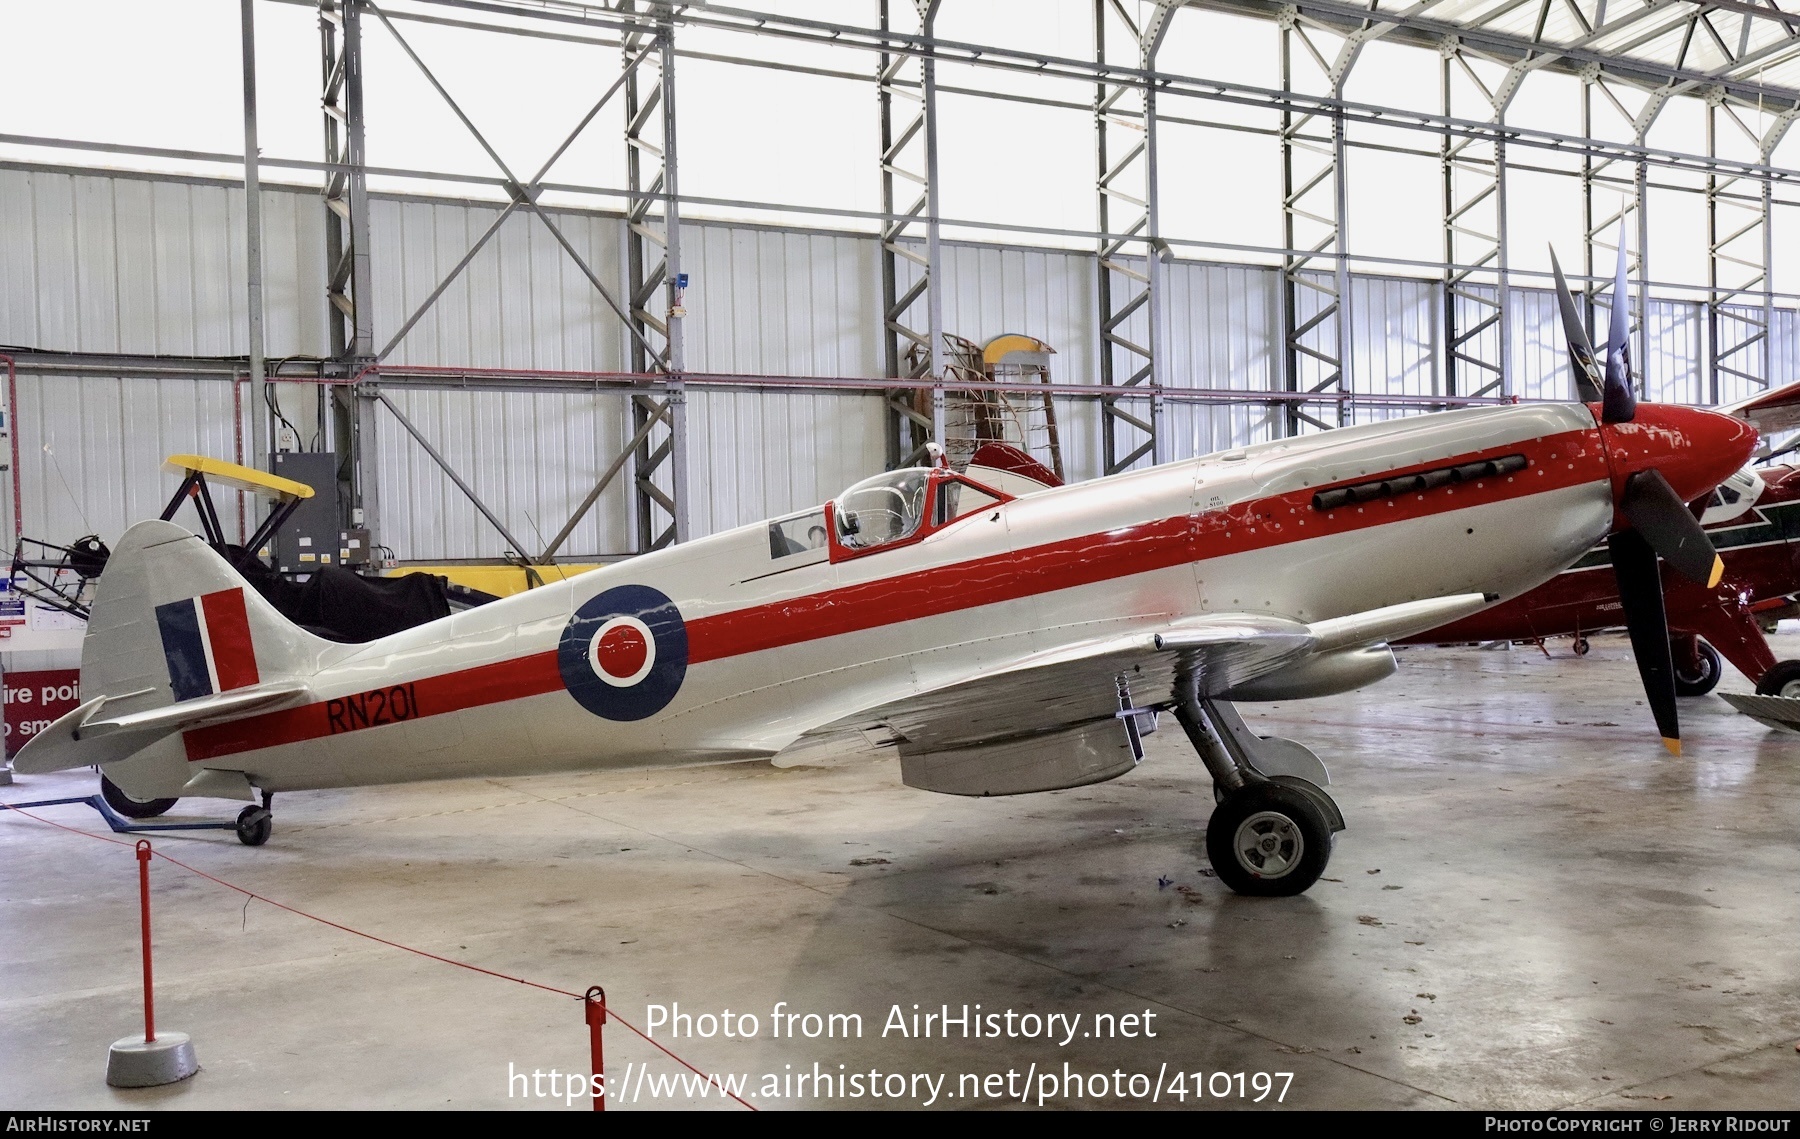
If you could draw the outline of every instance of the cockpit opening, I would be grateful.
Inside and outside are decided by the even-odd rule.
[[[770,557],[776,560],[799,555],[824,551],[828,545],[824,511],[820,508],[772,521],[769,526]]]

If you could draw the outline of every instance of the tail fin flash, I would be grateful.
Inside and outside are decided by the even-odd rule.
[[[164,738],[189,727],[234,718],[306,698],[306,679],[346,648],[307,633],[281,615],[199,537],[169,522],[146,520],[124,534],[99,581],[82,650],[80,689],[83,705],[37,735],[18,753],[14,768],[26,774],[97,764],[122,764],[107,774],[130,793],[164,795],[190,777],[184,758],[177,764],[160,756],[180,757],[180,749],[154,748]]]
[[[254,685],[260,680],[249,622],[244,587],[234,587],[155,606],[155,613],[174,698],[178,702]]]

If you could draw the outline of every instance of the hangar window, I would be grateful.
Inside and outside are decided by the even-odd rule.
[[[923,523],[930,472],[929,468],[910,468],[877,475],[852,486],[835,502],[834,512],[839,540],[848,549],[862,550],[892,543],[912,536]]]

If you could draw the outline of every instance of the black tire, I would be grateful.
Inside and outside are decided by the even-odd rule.
[[[1699,659],[1699,674],[1689,675],[1679,663],[1675,665],[1674,674],[1676,693],[1682,697],[1695,697],[1707,695],[1716,687],[1722,676],[1722,659],[1717,650],[1704,641],[1696,641],[1696,648]]]
[[[258,805],[242,809],[236,821],[236,830],[239,841],[248,846],[260,846],[267,842],[272,832],[272,813]]]
[[[1764,674],[1757,684],[1756,689],[1757,694],[1767,696],[1800,697],[1800,660],[1789,660],[1779,662]]]
[[[1589,653],[1591,646],[1587,638],[1577,635],[1572,644],[1572,649],[1575,655],[1580,656],[1584,656]]]
[[[1267,782],[1251,784],[1233,793],[1217,806],[1207,825],[1206,843],[1209,860],[1220,880],[1237,893],[1252,896],[1292,896],[1307,890],[1322,874],[1330,858],[1334,836],[1327,818],[1309,798],[1293,788]]]
[[[107,777],[102,774],[101,783],[101,792],[104,800],[111,809],[122,816],[133,819],[145,819],[161,816],[177,804],[178,798],[155,799],[141,802],[131,798]]]

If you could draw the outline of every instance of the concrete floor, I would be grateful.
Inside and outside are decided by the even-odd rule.
[[[1591,654],[1408,650],[1399,676],[1361,694],[1245,712],[1325,756],[1348,822],[1325,880],[1298,899],[1237,899],[1202,870],[1209,784],[1170,720],[1136,773],[1099,787],[1007,800],[961,800],[904,789],[893,763],[781,771],[762,766],[454,783],[284,797],[269,846],[249,850],[224,832],[156,839],[159,848],[271,897],[365,931],[570,990],[603,983],[615,1007],[642,1028],[649,1003],[760,1016],[758,1038],[667,1041],[706,1071],[775,1072],[951,1073],[936,1106],[978,1106],[955,1093],[960,1073],[1138,1073],[1293,1072],[1287,1107],[1792,1108],[1800,1104],[1800,737],[1772,734],[1711,697],[1684,702],[1685,757],[1666,756],[1647,717],[1623,638],[1604,637]],[[159,863],[154,869],[159,1025],[193,1035],[204,1070],[177,1087],[122,1093],[102,1083],[107,1044],[140,1026],[135,873],[131,851],[10,817],[0,818],[0,1107],[558,1107],[508,1084],[510,1070],[585,1070],[586,1035],[576,1002],[396,951],[284,913]],[[961,1006],[1083,1016],[1074,1040],[884,1038],[888,1010]],[[770,1039],[769,1010],[784,1000],[788,1011],[861,1013],[861,1039]],[[1082,1039],[1092,1013],[1154,1013],[1155,1039]],[[678,1069],[617,1027],[606,1037],[610,1068]],[[13,801],[90,791],[92,775],[23,778],[0,794]],[[77,807],[52,811],[58,820],[96,830],[93,814]],[[654,1102],[643,1084],[637,1108],[694,1104],[686,1095]],[[1784,634],[1777,654],[1800,657],[1800,635]],[[861,1098],[842,1106],[902,1106],[914,1101]],[[759,1106],[826,1104],[809,1095]]]

